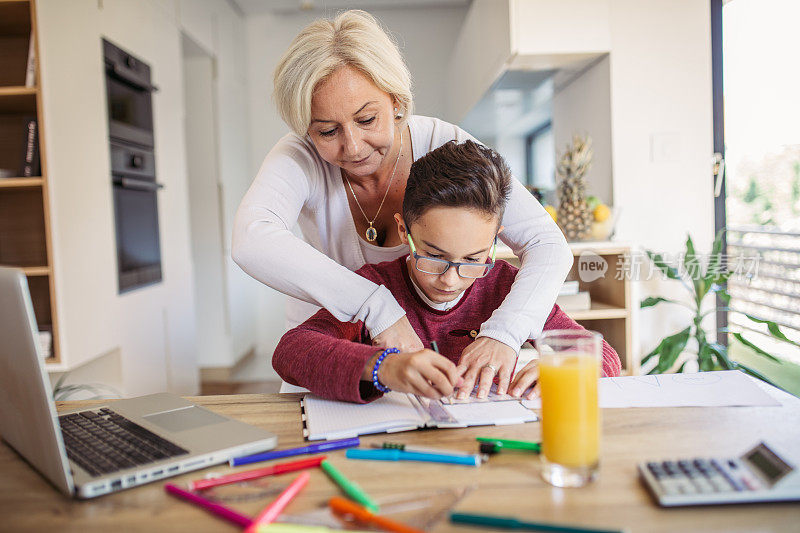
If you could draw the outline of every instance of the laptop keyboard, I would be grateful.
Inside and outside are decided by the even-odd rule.
[[[78,464],[94,477],[124,469],[134,467],[189,453],[188,451],[162,438],[141,426],[127,419],[107,407],[96,411],[87,411],[59,416],[60,423],[69,459]]]

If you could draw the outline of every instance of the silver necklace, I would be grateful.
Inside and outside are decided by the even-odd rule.
[[[345,171],[343,174],[356,203],[369,225],[365,233],[366,240],[372,242],[377,241],[378,233],[373,224],[377,219],[390,189],[403,147],[403,131],[401,130],[400,148],[390,178],[386,191],[376,214],[372,221],[368,218],[360,204]]]

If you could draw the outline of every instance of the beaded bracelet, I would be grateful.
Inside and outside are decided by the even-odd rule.
[[[388,354],[392,354],[399,353],[399,350],[396,348],[390,348],[383,351],[376,361],[373,368],[372,375],[372,382],[376,389],[383,393],[387,393],[391,391],[391,389],[381,384],[378,378],[378,371],[381,364]]]

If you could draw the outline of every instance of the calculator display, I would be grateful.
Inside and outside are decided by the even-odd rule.
[[[767,447],[761,444],[746,454],[745,458],[750,464],[758,469],[767,479],[772,484],[773,484],[792,470],[792,467],[787,464],[783,461]]]

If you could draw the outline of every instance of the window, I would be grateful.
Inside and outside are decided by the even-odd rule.
[[[552,123],[549,121],[531,132],[526,139],[526,165],[527,173],[526,185],[545,190],[551,190],[555,188],[555,150]]]

